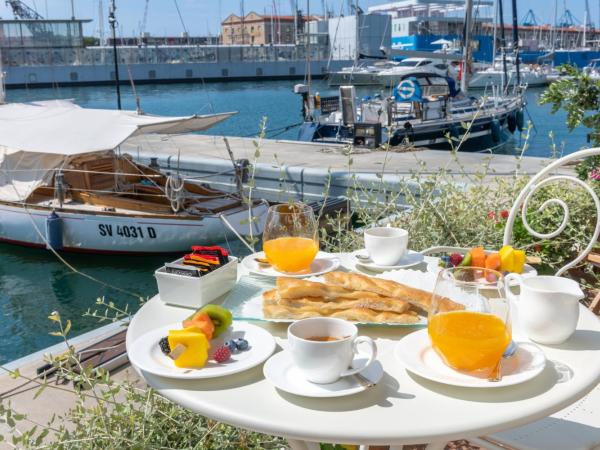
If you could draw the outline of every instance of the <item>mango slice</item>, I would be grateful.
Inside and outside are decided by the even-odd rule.
[[[513,255],[513,272],[518,273],[523,273],[525,263],[526,259],[526,254],[524,250],[514,250]]]
[[[509,245],[505,245],[500,249],[499,253],[501,264],[501,271],[514,272],[514,251],[513,247]]]
[[[186,347],[183,352],[174,362],[176,367],[185,368],[203,368],[208,359],[208,351],[210,347],[209,340],[203,332],[194,327],[178,330],[169,330],[168,337],[169,345],[171,349],[175,349],[179,343]]]

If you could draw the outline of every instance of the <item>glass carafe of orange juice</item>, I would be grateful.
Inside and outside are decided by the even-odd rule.
[[[439,273],[434,290],[428,322],[428,332],[434,349],[446,364],[456,370],[488,377],[495,369],[512,339],[509,302],[503,277],[501,273],[491,270],[472,267],[457,267],[444,270]],[[465,306],[465,310],[446,311],[443,306],[446,297]]]
[[[305,271],[309,268],[319,250],[317,235],[317,225],[312,208],[302,203],[295,203],[291,204],[283,204],[271,206],[268,212],[263,237],[263,249],[268,260],[278,271],[291,273]]]

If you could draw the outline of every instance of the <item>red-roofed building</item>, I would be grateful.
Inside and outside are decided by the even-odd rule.
[[[295,38],[294,34],[295,26],[295,16],[283,16],[261,15],[251,12],[243,18],[234,14],[229,15],[221,24],[221,43],[227,45],[254,45],[277,44],[291,44],[295,43]],[[297,28],[302,29],[303,24],[299,24]],[[317,20],[317,17],[311,17],[310,20]]]

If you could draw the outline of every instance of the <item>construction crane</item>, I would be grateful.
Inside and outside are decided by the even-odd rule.
[[[141,21],[140,25],[139,38],[139,44],[141,45],[143,44],[144,36],[146,30],[148,13],[149,1],[150,0],[146,0],[145,3],[142,21]]]
[[[523,17],[522,21],[522,25],[527,26],[538,26],[539,24],[536,16],[532,9],[529,9],[525,16]]]
[[[12,10],[14,17],[17,19],[27,20],[26,25],[30,31],[33,38],[43,38],[48,36],[48,33],[52,34],[52,32],[47,31],[45,24],[42,23],[30,22],[34,20],[42,20],[44,19],[37,11],[30,7],[22,1],[18,0],[6,0],[5,2]]]
[[[36,11],[32,8],[27,5],[23,2],[19,0],[6,0],[6,5],[10,6],[12,10],[13,14],[16,19],[33,20],[43,20],[43,17]]]

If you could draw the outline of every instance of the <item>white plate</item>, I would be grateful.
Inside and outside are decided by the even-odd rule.
[[[367,260],[359,259],[356,255],[362,255],[367,256],[368,254],[366,250],[362,249],[353,252],[349,255],[355,265],[363,267],[371,271],[379,272],[409,268],[422,263],[424,260],[424,255],[415,251],[409,250],[397,264],[388,266],[384,265],[378,265],[369,259]]]
[[[394,350],[395,355],[399,362],[409,371],[429,380],[453,386],[485,388],[495,388],[509,386],[525,382],[533,378],[542,372],[546,363],[545,355],[539,347],[529,342],[516,342],[518,347],[516,352],[512,357],[503,359],[502,364],[502,380],[497,382],[490,382],[485,378],[480,378],[456,371],[445,364],[432,347],[427,328],[410,334],[399,341]]]
[[[331,384],[317,384],[307,381],[293,364],[290,353],[286,351],[281,351],[270,358],[265,364],[263,370],[266,379],[277,388],[286,392],[302,396],[323,398],[348,396],[371,389],[362,385],[357,377],[353,376],[345,377]],[[360,374],[372,382],[377,383],[382,379],[384,372],[380,361],[376,361],[367,368],[363,370]]]
[[[209,353],[209,361],[202,369],[194,369],[178,368],[168,356],[164,355],[158,345],[159,340],[168,334],[169,329],[182,329],[181,322],[167,325],[144,334],[134,342],[128,354],[130,362],[139,369],[160,376],[177,379],[202,379],[225,376],[247,370],[264,362],[275,351],[276,343],[272,335],[262,328],[248,323],[234,321],[227,331],[211,341],[211,349]],[[243,338],[249,342],[249,349],[245,351],[234,353],[229,361],[222,363],[218,363],[210,359],[213,352],[229,339]]]
[[[295,322],[293,319],[273,319],[264,317],[262,293],[257,293],[250,291],[246,294],[237,295],[234,287],[234,293],[224,301],[223,306],[231,310],[234,317],[239,320],[256,320],[272,322],[287,323]],[[409,286],[425,290],[432,292],[435,281],[435,275],[431,272],[424,272],[412,270],[403,270],[391,271],[376,275],[377,277],[401,282]],[[418,322],[410,324],[379,323],[367,322],[358,322],[359,325],[410,327],[426,325],[427,321],[426,317],[420,316]],[[311,277],[307,281],[324,282],[323,277]]]
[[[264,252],[258,252],[245,257],[242,261],[242,265],[250,272],[256,274],[267,277],[278,277],[283,276],[297,278],[302,278],[321,275],[336,270],[340,264],[340,259],[326,252],[319,251],[316,257],[311,264],[308,270],[302,272],[290,273],[277,271],[273,266],[263,267],[256,261],[256,258],[265,258]]]

